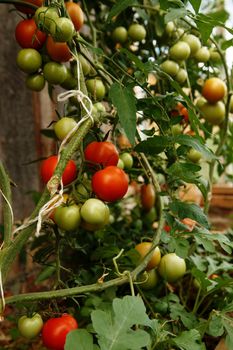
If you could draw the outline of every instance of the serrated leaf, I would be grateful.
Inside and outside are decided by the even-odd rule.
[[[76,349],[78,343],[78,349],[81,350],[94,350],[93,345],[93,340],[92,336],[87,330],[83,329],[78,329],[69,332],[66,338],[66,341],[64,350],[67,350]]]
[[[201,342],[201,338],[200,334],[197,330],[193,329],[194,330],[186,331],[183,332],[172,341],[182,350],[201,350],[205,349],[205,347],[203,343]]]
[[[190,246],[189,242],[182,237],[171,237],[171,238],[168,245],[169,249],[169,251],[173,251],[179,256],[182,258],[186,258],[188,255],[189,250]]]
[[[147,139],[147,140],[140,142],[137,146],[136,144],[135,150],[138,152],[142,152],[146,154],[158,154],[162,152],[166,148],[170,145],[171,145],[171,138],[167,136],[155,136],[150,138]]]
[[[198,244],[202,245],[205,249],[206,251],[211,252],[215,252],[215,247],[211,238],[206,235],[200,234],[202,235],[195,235],[194,237],[197,243]]]
[[[182,180],[187,183],[194,183],[198,184],[201,180],[200,177],[201,176],[195,172],[197,172],[201,169],[200,166],[197,165],[192,163],[185,163],[175,162],[177,163],[173,163],[167,170],[167,173],[171,176],[178,179]]]
[[[182,135],[178,135],[174,137],[174,142],[191,147],[200,152],[206,159],[211,160],[216,158],[216,157],[213,152],[208,149],[205,145],[201,143],[199,139],[194,137],[195,136],[188,135],[184,135],[184,134]]]
[[[114,299],[113,304],[112,312],[107,312],[99,310],[96,310],[92,312],[91,316],[94,329],[97,333],[101,350],[124,350],[133,349],[138,350],[149,344],[150,340],[149,334],[142,330],[138,329],[135,331],[130,328],[136,324],[141,325],[150,325],[150,321],[146,313],[145,305],[140,297],[126,296],[121,299],[118,298]]]
[[[111,99],[113,104],[117,109],[119,117],[120,123],[125,132],[125,133],[129,140],[133,146],[135,142],[136,124],[136,99],[132,89],[128,87],[123,87],[117,83],[113,83],[109,91],[109,95]]]
[[[181,219],[188,218],[192,219],[198,222],[198,223],[206,228],[210,227],[209,226],[208,220],[201,207],[194,203],[188,203],[176,200],[169,204],[170,210]]]
[[[178,320],[180,319],[185,327],[189,329],[193,329],[196,323],[196,319],[194,314],[192,313],[187,312],[183,306],[181,304],[177,303],[171,303],[169,304],[170,312],[170,316],[172,320]]]
[[[108,16],[107,21],[110,21],[113,17],[118,15],[128,7],[131,6],[136,5],[138,2],[134,0],[118,0],[115,4],[111,9]]]
[[[195,12],[198,13],[198,11],[199,11],[202,0],[189,0],[189,1],[191,4]]]

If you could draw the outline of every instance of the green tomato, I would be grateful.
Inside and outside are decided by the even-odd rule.
[[[56,208],[54,212],[54,221],[60,229],[62,229],[66,231],[71,231],[76,229],[79,227],[81,220],[80,212],[80,208],[81,207],[76,204],[73,204],[69,205],[62,205]]]
[[[106,93],[106,89],[101,79],[93,78],[95,79],[90,79],[86,80],[86,85],[88,92],[92,95],[95,100],[102,100],[104,97]]]
[[[128,29],[128,35],[132,40],[136,42],[137,41],[141,41],[145,39],[146,35],[146,30],[144,26],[136,23],[133,24],[132,23]]]
[[[122,161],[123,161],[124,167],[126,169],[131,169],[133,166],[133,158],[131,154],[127,152],[123,152],[125,153],[120,154],[120,156],[119,156]]]
[[[35,91],[40,91],[44,88],[45,84],[45,80],[43,75],[39,74],[31,74],[33,75],[28,75],[25,82],[28,89]]]
[[[158,219],[158,215],[157,211],[155,207],[153,207],[147,212],[143,212],[143,221],[147,224],[151,225]]]
[[[187,43],[183,41],[179,41],[171,47],[169,51],[169,56],[170,54],[171,59],[178,61],[186,60],[190,55],[191,51],[190,47],[189,47],[188,43]]]
[[[175,61],[169,60],[167,60],[162,63],[161,62],[160,68],[166,73],[172,76],[173,77],[175,77],[177,74],[179,70],[179,66]]]
[[[64,17],[60,17],[51,22],[50,27],[49,26],[50,33],[56,42],[67,42],[71,40],[75,31],[74,25],[72,21],[68,18]]]
[[[199,62],[203,62],[203,63],[207,62],[210,58],[210,53],[209,49],[205,46],[202,47],[195,53],[194,58]]]
[[[77,125],[76,121],[72,118],[68,117],[64,117],[62,118],[54,124],[54,131],[59,140],[64,140],[71,130]]]
[[[230,113],[233,113],[233,96],[231,96],[230,100],[230,104],[229,109],[230,107]]]
[[[41,67],[42,63],[42,58],[40,54],[36,49],[28,48],[23,48],[25,49],[21,49],[18,53],[16,61],[19,68],[26,73],[30,73],[29,74],[37,72],[40,67]]]
[[[112,33],[112,38],[114,41],[114,42],[123,44],[124,43],[127,41],[128,37],[128,33],[126,28],[122,26],[118,26],[120,27],[116,27]]]
[[[48,82],[49,83],[53,85],[62,84],[65,80],[67,77],[67,70],[66,66],[60,63],[51,61],[53,62],[49,62],[44,65],[43,72],[45,78]]]
[[[89,74],[91,70],[91,66],[87,59],[83,56],[80,53],[78,56],[78,59],[81,65],[84,76],[85,76]]]
[[[146,271],[141,274],[138,280],[142,282],[138,285],[144,290],[150,290],[154,288],[157,285],[159,277],[158,276],[156,269],[151,269],[153,270]]]
[[[38,28],[43,31],[47,32],[48,33],[49,32],[51,23],[52,23],[59,18],[59,15],[57,10],[55,7],[51,7],[41,6],[42,7],[38,7],[38,8],[35,12],[34,18]]]
[[[106,222],[106,218],[109,218],[109,210],[107,205],[102,201],[98,199],[94,198],[90,198],[85,201],[81,208],[81,216],[83,220],[87,223],[94,225],[101,225],[105,223]]]
[[[198,163],[202,157],[202,156],[201,152],[198,151],[193,148],[191,148],[187,154],[187,158],[191,161],[195,163]]]
[[[28,339],[31,339],[35,337],[39,334],[42,329],[43,325],[43,321],[41,316],[37,313],[35,313],[31,316],[33,317],[28,317],[25,315],[20,317],[18,321],[18,327],[20,334],[24,337]]]
[[[174,78],[179,84],[183,84],[187,79],[188,75],[186,70],[182,68],[181,67],[178,71],[178,72]]]
[[[214,63],[218,64],[222,62],[222,59],[218,51],[214,48],[210,48],[209,52],[210,54],[210,61],[212,61]]]
[[[119,158],[117,165],[117,167],[122,168],[120,169],[124,169],[124,164],[123,160]]]
[[[173,21],[170,21],[166,24],[165,29],[165,33],[169,36],[171,36],[175,30],[175,25]]]
[[[190,56],[194,56],[196,53],[201,47],[201,43],[198,37],[192,34],[186,34],[184,35],[183,35],[181,40],[185,42],[189,45],[191,51]]]
[[[171,128],[172,132],[172,133],[174,136],[179,135],[183,133],[183,129],[181,125],[179,124],[175,124],[174,126],[173,124]]]
[[[224,121],[225,117],[226,110],[225,109],[225,104],[221,101],[215,102],[217,103],[212,104],[208,102],[205,102],[199,107],[202,113],[202,115],[206,121],[213,125],[219,125]]]
[[[168,253],[163,256],[158,267],[158,271],[161,277],[162,277],[168,282],[174,282],[181,278],[185,274],[186,270],[186,265],[185,260],[181,258],[174,253]]]
[[[76,79],[72,73],[71,69],[69,67],[65,67],[67,68],[67,76],[65,80],[60,84],[63,88],[68,90],[72,90],[76,88],[78,84],[78,80]]]

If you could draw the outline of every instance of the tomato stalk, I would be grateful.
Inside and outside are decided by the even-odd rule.
[[[0,164],[0,191],[4,198],[3,205],[3,212],[4,232],[4,245],[7,246],[10,244],[12,236],[12,227],[14,219],[13,216],[13,211],[11,206],[12,204],[11,191],[10,184],[10,180],[2,163],[1,161]]]

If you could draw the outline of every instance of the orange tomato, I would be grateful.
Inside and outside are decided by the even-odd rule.
[[[48,36],[46,43],[46,48],[47,52],[51,59],[57,62],[66,62],[70,60],[72,56],[71,54],[68,46],[67,43],[63,42],[55,42],[51,36]]]
[[[204,84],[202,90],[202,94],[206,99],[209,103],[215,103],[223,99],[226,93],[227,87],[226,89],[226,85],[220,78],[214,77],[207,79]]]
[[[84,15],[82,10],[80,6],[77,4],[73,2],[67,2],[65,3],[66,9],[73,23],[76,30],[78,31],[83,26],[84,20]]]
[[[146,267],[146,270],[150,270],[153,269],[159,265],[161,258],[161,253],[159,247],[155,247],[151,258],[149,262]],[[137,250],[141,257],[143,259],[149,252],[151,250],[152,244],[151,242],[141,242],[135,246],[136,251]]]
[[[155,190],[153,185],[149,183],[150,184],[143,184],[141,187],[141,200],[142,208],[146,211],[150,211],[155,204],[156,196]]]

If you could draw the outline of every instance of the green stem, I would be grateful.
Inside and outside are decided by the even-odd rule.
[[[13,217],[13,212],[12,207],[10,181],[9,177],[6,172],[2,163],[1,161],[0,163],[0,190],[2,191],[3,199],[3,212],[4,232],[4,245],[7,246],[10,244],[12,236],[12,227],[14,218]]]

